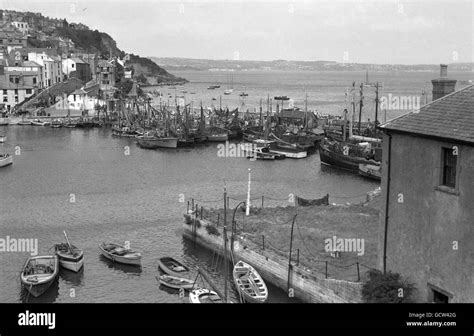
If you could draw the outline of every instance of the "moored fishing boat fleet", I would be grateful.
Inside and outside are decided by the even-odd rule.
[[[247,158],[261,160],[279,160],[287,158],[302,159],[318,151],[322,163],[356,172],[365,177],[380,180],[381,137],[377,137],[376,127],[378,122],[377,115],[374,124],[361,122],[361,108],[358,122],[355,121],[355,103],[352,104],[351,118],[347,109],[343,111],[344,117],[326,116],[319,115],[307,109],[307,100],[304,109],[292,106],[284,107],[284,103],[291,99],[286,96],[267,97],[267,107],[265,113],[261,99],[259,111],[252,112],[236,109],[209,107],[205,108],[202,104],[197,108],[193,108],[191,104],[179,104],[177,98],[174,105],[164,104],[155,105],[149,95],[138,96],[138,85],[134,83],[129,93],[118,98],[116,118],[107,121],[89,117],[72,118],[28,119],[22,118],[9,124],[39,126],[57,128],[86,128],[112,126],[112,136],[116,137],[133,138],[139,147],[147,149],[171,149],[197,146],[201,144],[232,141],[239,142],[238,146],[245,152]],[[13,158],[9,153],[2,153],[0,159],[0,167],[12,164]],[[272,107],[272,101],[278,101],[275,112]]]

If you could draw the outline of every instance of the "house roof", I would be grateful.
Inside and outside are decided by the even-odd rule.
[[[81,59],[77,57],[73,57],[70,59],[76,63],[84,64],[88,64],[86,62]]]
[[[440,98],[428,104],[421,107],[419,111],[414,111],[391,120],[379,126],[383,130],[413,134],[427,137],[431,137],[454,140],[462,142],[474,143],[474,84]]]

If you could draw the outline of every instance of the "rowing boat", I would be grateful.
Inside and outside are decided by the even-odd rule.
[[[170,257],[163,257],[158,260],[158,265],[159,267],[165,274],[180,278],[186,277],[189,273],[190,269],[178,261]]]
[[[198,288],[191,291],[190,291],[189,295],[189,299],[190,303],[223,303],[222,297],[221,299],[216,292],[207,289],[199,288]]]
[[[161,275],[160,277],[156,277],[157,280],[163,285],[172,288],[176,289],[180,289],[182,288],[186,290],[190,290],[192,289],[194,285],[194,281],[188,279],[166,275]]]
[[[261,303],[265,302],[268,298],[268,291],[265,283],[262,278],[254,268],[250,265],[242,261],[240,261],[235,264],[233,271],[234,282],[238,290],[242,295],[243,299],[247,302],[252,303]]]
[[[141,265],[141,254],[132,250],[116,244],[111,243],[107,243],[102,242],[99,246],[99,250],[103,256],[115,262],[125,264],[139,266]]]
[[[37,256],[28,258],[24,265],[20,276],[20,280],[23,288],[25,288],[35,297],[40,296],[48,290],[58,275],[59,267],[59,261],[57,255],[51,256]]]

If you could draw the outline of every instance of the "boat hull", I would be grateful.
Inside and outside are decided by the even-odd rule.
[[[74,261],[64,260],[60,258],[60,266],[65,269],[75,272],[79,272],[82,268],[84,264],[84,258],[83,258],[78,261]]]
[[[163,285],[170,288],[177,289],[181,289],[190,290],[193,288],[194,284],[195,283],[191,280],[167,275],[163,275],[159,277],[156,277],[159,282]]]
[[[140,147],[149,149],[164,148],[177,148],[178,146],[178,138],[163,138],[149,139],[137,138],[137,142]]]
[[[212,135],[212,134],[207,136],[207,141],[212,142],[224,142],[229,140],[228,134],[218,134]]]
[[[32,257],[27,260],[23,268],[22,272],[20,276],[20,280],[23,288],[25,288],[33,297],[38,297],[44,293],[49,289],[56,279],[58,275],[59,271],[59,258],[55,255],[53,256],[44,256]],[[49,264],[53,268],[53,272],[46,275],[42,274],[36,275],[29,275],[25,273],[27,266],[34,260],[43,260],[38,264]]]
[[[4,156],[0,156],[0,167],[5,167],[11,165],[13,162],[12,156],[11,155],[8,155]]]
[[[186,277],[189,273],[189,268],[188,268],[184,265],[178,261],[170,257],[164,257],[159,259],[158,260],[158,267],[166,274],[175,277],[181,278]]]
[[[218,296],[216,292],[206,289],[199,288],[199,289],[192,290],[189,295],[189,299],[190,303],[223,303],[223,300]]]
[[[235,264],[233,271],[233,276],[234,282],[239,292],[244,300],[249,303],[264,303],[268,298],[268,290],[265,283],[262,278],[254,268],[250,265],[242,261]]]
[[[348,155],[339,154],[333,151],[322,145],[320,145],[319,152],[321,162],[330,165],[334,166],[348,170],[358,173],[359,171],[359,164],[367,164],[374,163],[364,158],[358,157],[352,157]]]
[[[359,175],[360,175],[364,177],[379,181],[381,181],[381,177],[380,166],[370,165],[364,164],[360,164],[359,167],[359,171],[358,169]]]
[[[294,151],[278,148],[273,148],[269,151],[272,153],[283,155],[287,158],[299,159],[308,157],[307,156],[307,151]]]
[[[136,266],[141,266],[141,256],[135,257],[137,258],[133,258],[122,256],[116,255],[105,250],[104,249],[101,245],[99,245],[99,249],[102,255],[111,261],[123,264],[131,265]]]

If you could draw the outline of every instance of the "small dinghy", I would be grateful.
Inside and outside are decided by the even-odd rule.
[[[28,258],[24,265],[23,269],[20,276],[22,287],[29,291],[29,293],[35,297],[38,297],[47,291],[57,277],[59,269],[59,258],[55,255],[53,256],[37,256]]]
[[[0,154],[0,167],[4,167],[12,164],[13,163],[13,159],[11,155],[9,154]]]
[[[131,265],[140,266],[141,264],[141,254],[132,250],[116,244],[110,243],[106,243],[102,242],[99,246],[99,250],[103,256],[115,262]]]
[[[190,290],[192,289],[194,285],[194,281],[188,279],[176,277],[168,275],[161,275],[160,277],[156,277],[157,280],[163,285],[172,288],[176,289],[180,289],[182,288],[186,290]]]
[[[79,249],[75,246],[71,244],[68,239],[67,235],[65,231],[63,231],[64,235],[66,239],[67,243],[62,243],[54,245],[55,252],[59,259],[60,266],[64,268],[72,271],[77,272],[82,268],[84,263],[84,259],[83,250]]]
[[[238,290],[242,295],[243,299],[247,302],[252,303],[261,303],[265,302],[268,298],[268,291],[265,283],[262,278],[254,268],[250,265],[240,260],[239,262],[235,264],[233,271],[233,276],[235,284]]]
[[[180,278],[186,277],[189,273],[189,268],[185,266],[176,260],[170,257],[163,257],[158,260],[158,265],[159,267],[165,274]]]
[[[189,299],[190,303],[224,303],[223,299],[219,297],[217,293],[213,291],[207,289],[199,288],[198,288],[191,291],[190,290]]]

